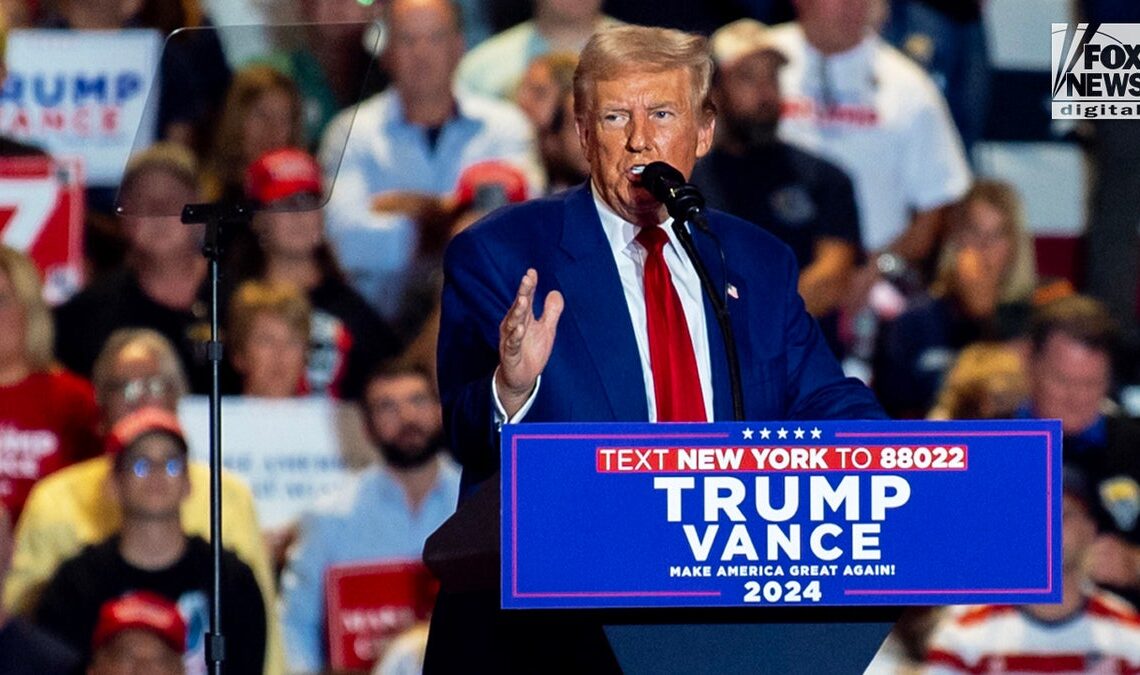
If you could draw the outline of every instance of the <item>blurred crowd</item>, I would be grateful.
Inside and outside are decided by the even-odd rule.
[[[79,31],[149,28],[170,36],[161,65],[157,141],[131,155],[118,186],[87,190],[83,288],[57,307],[45,304],[41,273],[26,253],[0,245],[0,673],[205,673],[203,634],[209,588],[207,468],[192,458],[178,403],[209,391],[209,288],[203,226],[181,224],[183,204],[222,201],[255,206],[251,226],[222,232],[222,393],[255,401],[322,400],[345,412],[365,453],[344,460],[353,477],[342,489],[316,498],[286,528],[267,528],[247,476],[227,471],[223,479],[230,672],[309,673],[329,670],[325,576],[334,565],[418,558],[425,539],[456,507],[459,471],[443,447],[435,365],[443,259],[450,237],[496,208],[556,192],[585,181],[589,166],[576,133],[573,78],[578,52],[594,31],[624,22],[651,23],[709,34],[715,68],[716,142],[691,176],[711,205],[765,227],[791,247],[800,264],[799,293],[849,374],[868,382],[892,417],[943,419],[1059,418],[1064,432],[1064,603],[1060,605],[910,609],[871,667],[876,672],[1139,671],[1140,665],[1140,426],[1121,404],[1121,388],[1137,381],[1137,225],[1140,123],[1102,122],[1082,128],[1093,176],[1081,276],[1053,277],[1040,273],[1023,195],[1003,176],[978,175],[973,151],[986,130],[991,73],[982,0],[723,0],[704,2],[565,0],[1,0],[2,34],[29,27]],[[378,673],[418,672],[424,626],[407,620],[408,632],[369,653]],[[1091,21],[1140,22],[1140,10],[1125,0],[1081,0],[1071,11]],[[251,45],[211,18],[240,8],[271,23]],[[3,156],[44,155],[19,139],[0,139]]]

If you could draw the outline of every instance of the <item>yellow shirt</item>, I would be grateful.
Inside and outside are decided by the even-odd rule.
[[[109,457],[101,456],[67,467],[39,481],[32,489],[16,528],[12,565],[3,590],[4,605],[11,612],[29,614],[34,608],[40,592],[62,562],[78,554],[84,546],[104,540],[120,529],[121,517],[117,501],[111,497],[108,481],[111,465]],[[268,623],[265,675],[278,675],[284,672],[284,661],[276,610],[274,579],[269,558],[258,524],[251,491],[240,478],[223,471],[222,480],[222,541],[251,568],[261,588]],[[189,465],[190,494],[182,506],[182,524],[187,533],[209,539],[209,467],[192,461]]]

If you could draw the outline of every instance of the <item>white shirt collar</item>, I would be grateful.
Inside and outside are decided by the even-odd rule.
[[[645,250],[640,246],[631,246],[639,230],[637,226],[625,220],[598,196],[598,192],[591,183],[591,193],[602,225],[603,231],[610,246],[611,252],[615,257],[620,254],[627,254],[631,252],[639,259]],[[669,217],[658,226],[664,228],[669,238],[669,245],[680,253],[681,249],[672,228],[673,218]]]

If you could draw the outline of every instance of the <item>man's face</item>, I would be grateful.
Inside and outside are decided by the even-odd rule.
[[[781,62],[779,55],[769,51],[757,51],[741,57],[719,71],[714,93],[722,123],[738,141],[748,144],[771,138],[779,122],[781,102],[778,73]]]
[[[174,439],[164,433],[149,433],[131,445],[116,462],[116,485],[124,516],[149,520],[171,520],[179,517],[181,503],[188,496],[190,488],[186,470],[186,453]]]
[[[389,34],[387,56],[394,83],[405,100],[439,96],[442,91],[450,95],[452,78],[463,51],[463,39],[456,22],[456,18],[447,3],[440,0],[394,0],[388,14]]]
[[[440,404],[427,380],[419,374],[404,374],[396,376],[375,378],[366,388],[365,399],[369,431],[389,463],[395,466],[416,466],[432,455],[438,448],[438,439],[442,429],[442,420]]]
[[[1078,433],[1090,427],[1098,419],[1101,403],[1108,394],[1111,378],[1111,361],[1109,355],[1094,349],[1062,333],[1055,333],[1048,337],[1039,352],[1034,355],[1031,369],[1031,392],[1034,410],[1039,417],[1061,419],[1064,433]]]
[[[185,672],[181,655],[173,650],[157,636],[147,631],[138,629],[130,629],[122,632],[102,647],[95,653],[87,675],[180,675]]]
[[[177,384],[163,375],[157,356],[143,345],[131,344],[122,350],[113,363],[107,391],[101,392],[105,405],[104,415],[108,424],[112,425],[127,414],[149,405],[158,406],[171,412],[177,412]]]
[[[709,151],[715,123],[711,115],[705,115],[694,98],[691,75],[685,68],[653,73],[636,72],[620,79],[595,82],[591,104],[584,119],[578,120],[578,136],[591,168],[592,182],[599,196],[622,218],[637,225],[655,225],[665,220],[665,209],[642,185],[633,168],[657,161],[667,162],[688,178],[697,159]]]

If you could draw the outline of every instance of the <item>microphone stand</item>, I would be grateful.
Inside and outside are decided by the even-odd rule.
[[[730,317],[724,297],[714,286],[708,271],[697,251],[691,234],[684,224],[691,223],[714,239],[719,247],[719,242],[708,226],[702,210],[691,209],[680,217],[675,216],[672,226],[673,230],[697,272],[703,289],[710,301],[724,342],[732,396],[733,416],[736,421],[743,421],[745,417],[739,359],[734,336],[731,328]]]
[[[209,448],[210,488],[210,534],[213,576],[211,585],[209,630],[205,638],[206,660],[213,675],[221,675],[226,652],[221,617],[222,530],[221,525],[222,508],[221,487],[221,424],[220,365],[223,353],[222,344],[219,338],[219,299],[221,247],[221,231],[228,227],[249,227],[253,209],[249,205],[240,203],[220,203],[216,204],[187,204],[183,209],[180,220],[185,224],[207,224],[202,253],[207,258],[210,283],[210,339],[207,345],[207,355],[211,369],[211,386],[209,400],[209,421],[210,435]]]

